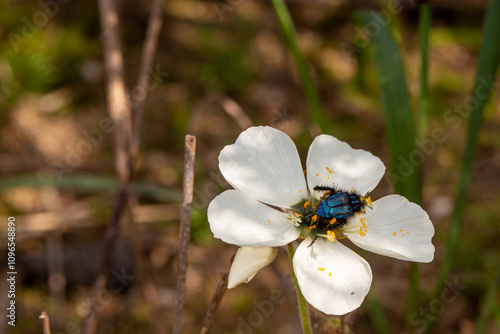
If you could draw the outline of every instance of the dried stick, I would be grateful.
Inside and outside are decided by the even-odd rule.
[[[133,198],[130,198],[127,210],[127,215],[129,223],[127,225],[129,229],[127,232],[131,240],[135,257],[134,263],[139,277],[139,283],[142,284],[144,296],[151,307],[151,313],[149,319],[151,326],[157,334],[166,334],[167,332],[166,328],[163,322],[162,312],[158,289],[154,283],[153,276],[148,263],[148,259],[144,256],[139,233],[137,223],[134,217],[132,209],[134,206],[132,202]]]
[[[140,137],[145,100],[146,100],[148,92],[148,80],[156,52],[160,34],[163,23],[163,0],[153,0],[149,18],[145,44],[144,44],[137,85],[142,90],[144,95],[137,101],[133,110],[133,119],[132,138],[130,150],[130,153],[132,161],[136,160],[139,151],[140,143]]]
[[[183,185],[183,200],[180,224],[180,240],[178,264],[177,279],[177,291],[174,317],[173,334],[180,334],[182,329],[182,321],[183,307],[185,295],[185,281],[188,261],[187,256],[188,245],[190,237],[191,211],[193,197],[194,175],[194,165],[196,142],[196,137],[190,135],[186,135],[185,140],[184,170]]]
[[[105,289],[109,270],[112,264],[112,257],[115,246],[118,230],[120,218],[125,210],[127,204],[128,192],[127,188],[120,188],[117,202],[113,211],[113,216],[107,228],[104,244],[103,257],[100,270],[93,287],[90,309],[86,319],[82,333],[85,334],[91,334],[95,332],[95,319],[98,306],[97,303],[98,299],[97,297],[101,291]]]
[[[115,135],[115,166],[119,179],[122,184],[127,184],[130,179],[130,173],[131,169],[129,153],[129,148],[131,137],[131,113],[129,105],[127,102],[127,93],[124,81],[123,59],[119,34],[119,22],[115,0],[98,0],[103,36],[103,45],[106,71],[107,75],[107,100],[109,113],[116,126]]]
[[[50,326],[50,322],[49,317],[46,312],[42,312],[40,316],[39,315],[39,319],[42,319],[43,333],[44,334],[51,334]]]
[[[236,253],[234,253],[230,259],[228,268],[226,272],[222,274],[216,289],[213,296],[205,317],[202,329],[201,328],[200,334],[207,334],[210,332],[213,319],[215,312],[227,289],[229,272],[232,264],[234,260]]]
[[[115,126],[115,167],[120,185],[114,211],[106,233],[101,267],[93,287],[90,310],[84,325],[82,334],[92,334],[95,330],[96,306],[98,293],[106,288],[106,283],[118,232],[120,220],[128,201],[130,190],[130,182],[132,166],[129,151],[131,136],[131,124],[130,109],[127,103],[126,90],[124,80],[123,59],[119,36],[119,23],[115,0],[98,0],[103,36],[103,44],[105,64],[107,76],[107,98],[108,110]]]
[[[150,11],[146,35],[136,87],[140,90],[142,94],[133,107],[133,118],[130,148],[130,154],[131,164],[135,164],[139,152],[144,105],[150,88],[148,82],[157,48],[160,34],[163,23],[163,0],[153,0]],[[146,258],[144,257],[141,243],[136,232],[137,226],[132,213],[133,202],[136,198],[130,198],[128,211],[130,224],[129,236],[132,241],[133,246],[136,257],[136,264],[141,282],[143,287],[143,292],[146,299],[151,308],[150,322],[156,333],[163,334],[167,332],[163,322],[161,302],[160,303],[158,290],[155,284]]]

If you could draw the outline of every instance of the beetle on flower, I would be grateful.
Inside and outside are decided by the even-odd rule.
[[[390,195],[372,202],[369,194],[380,181],[385,171],[385,167],[381,160],[366,151],[352,148],[347,144],[329,135],[321,135],[315,138],[309,149],[304,173],[295,144],[285,133],[270,127],[252,127],[241,133],[234,145],[226,146],[219,155],[219,167],[223,176],[234,187],[217,196],[208,206],[208,218],[213,235],[227,243],[241,246],[231,268],[228,287],[231,288],[254,277],[258,270],[270,263],[275,257],[275,247],[283,246],[299,238],[304,239],[299,245],[293,258],[293,268],[303,295],[312,306],[326,314],[341,315],[358,308],[369,291],[372,279],[371,268],[366,261],[339,241],[346,238],[356,245],[368,251],[402,260],[421,262],[431,262],[434,256],[434,247],[431,242],[435,230],[425,211],[418,205],[399,195]]]

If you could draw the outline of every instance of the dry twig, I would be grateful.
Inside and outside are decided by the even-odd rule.
[[[201,328],[200,334],[207,334],[210,332],[215,312],[221,301],[227,289],[229,272],[235,257],[236,253],[234,253],[230,259],[228,268],[226,272],[222,274],[216,289],[213,296],[205,317],[202,329]]]
[[[43,327],[43,334],[51,334],[50,326],[50,322],[49,317],[46,312],[42,312],[40,316],[39,315],[39,319],[42,319]]]
[[[144,45],[137,85],[140,89],[142,88],[144,95],[137,101],[133,110],[133,120],[132,137],[130,151],[132,161],[135,162],[139,151],[140,141],[140,137],[145,100],[146,100],[148,92],[148,80],[156,52],[160,34],[163,23],[163,0],[154,0],[152,4],[149,18],[145,44]]]
[[[157,334],[166,334],[167,332],[166,328],[163,322],[161,303],[159,297],[159,293],[153,279],[153,274],[150,269],[147,257],[145,256],[142,248],[138,226],[132,211],[133,206],[131,197],[127,212],[127,217],[129,222],[126,226],[129,228],[127,233],[132,243],[135,256],[134,264],[139,277],[140,284],[142,284],[144,296],[151,308],[151,313],[149,318],[150,324]]]
[[[180,240],[178,264],[177,279],[177,291],[174,315],[174,319],[173,334],[180,334],[182,329],[182,317],[185,294],[185,281],[187,269],[187,252],[190,236],[191,210],[193,197],[194,177],[194,165],[196,142],[196,137],[187,134],[185,141],[184,171],[183,184],[183,200],[180,224]]]
[[[127,103],[127,96],[124,80],[123,59],[119,36],[119,23],[115,0],[99,0],[100,19],[102,24],[104,57],[107,76],[107,100],[109,113],[115,125],[115,167],[120,184],[117,199],[112,218],[108,226],[105,239],[104,250],[101,267],[93,287],[90,310],[82,332],[86,334],[95,333],[95,322],[98,294],[105,288],[108,275],[112,262],[112,257],[119,227],[120,220],[128,201],[130,190],[130,182],[132,165],[130,160],[129,149],[131,137],[131,124],[130,109]]]

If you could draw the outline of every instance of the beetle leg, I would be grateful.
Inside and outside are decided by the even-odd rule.
[[[313,240],[310,245],[309,245],[306,247],[311,247],[315,242],[317,240],[318,236],[316,236]]]
[[[312,189],[316,191],[321,190],[325,191],[329,190],[335,193],[336,192],[334,188],[330,187],[320,186],[316,186]]]

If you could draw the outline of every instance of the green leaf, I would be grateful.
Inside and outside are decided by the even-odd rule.
[[[54,175],[41,175],[26,175],[18,176],[7,179],[0,180],[0,192],[4,192],[17,187],[23,187],[40,188],[49,186],[61,189],[78,190],[83,192],[96,193],[115,191],[119,187],[115,177],[111,176],[99,176],[88,174],[83,174],[65,175],[60,180]],[[173,190],[160,186],[138,182],[134,182],[133,187],[136,194],[141,197],[148,198],[164,202],[180,203],[182,198],[180,191]]]
[[[309,104],[311,111],[312,117],[323,133],[327,134],[331,134],[331,128],[326,118],[322,107],[307,63],[300,50],[296,41],[294,25],[284,0],[271,0],[271,2],[277,15],[279,21],[284,35],[285,41],[292,55],[294,61],[303,87],[304,93]]]
[[[372,29],[373,33],[369,34],[369,45],[372,51],[381,96],[382,108],[385,115],[387,137],[390,155],[391,178],[396,192],[408,198],[410,201],[420,203],[421,194],[420,190],[419,167],[415,160],[414,127],[409,95],[407,88],[403,66],[399,50],[384,20],[375,11],[360,11],[355,14],[355,20],[363,27],[377,25],[378,29]]]
[[[500,1],[496,0],[491,0],[486,12],[486,16],[483,33],[483,38],[479,55],[479,61],[477,75],[472,93],[473,101],[470,113],[470,120],[465,152],[463,158],[461,179],[459,183],[458,190],[449,230],[445,258],[443,262],[437,288],[435,294],[439,294],[444,286],[445,281],[449,275],[456,259],[459,245],[459,239],[463,213],[465,206],[467,188],[470,182],[472,167],[479,133],[481,125],[484,108],[494,90],[493,86],[495,77],[500,59]]]

